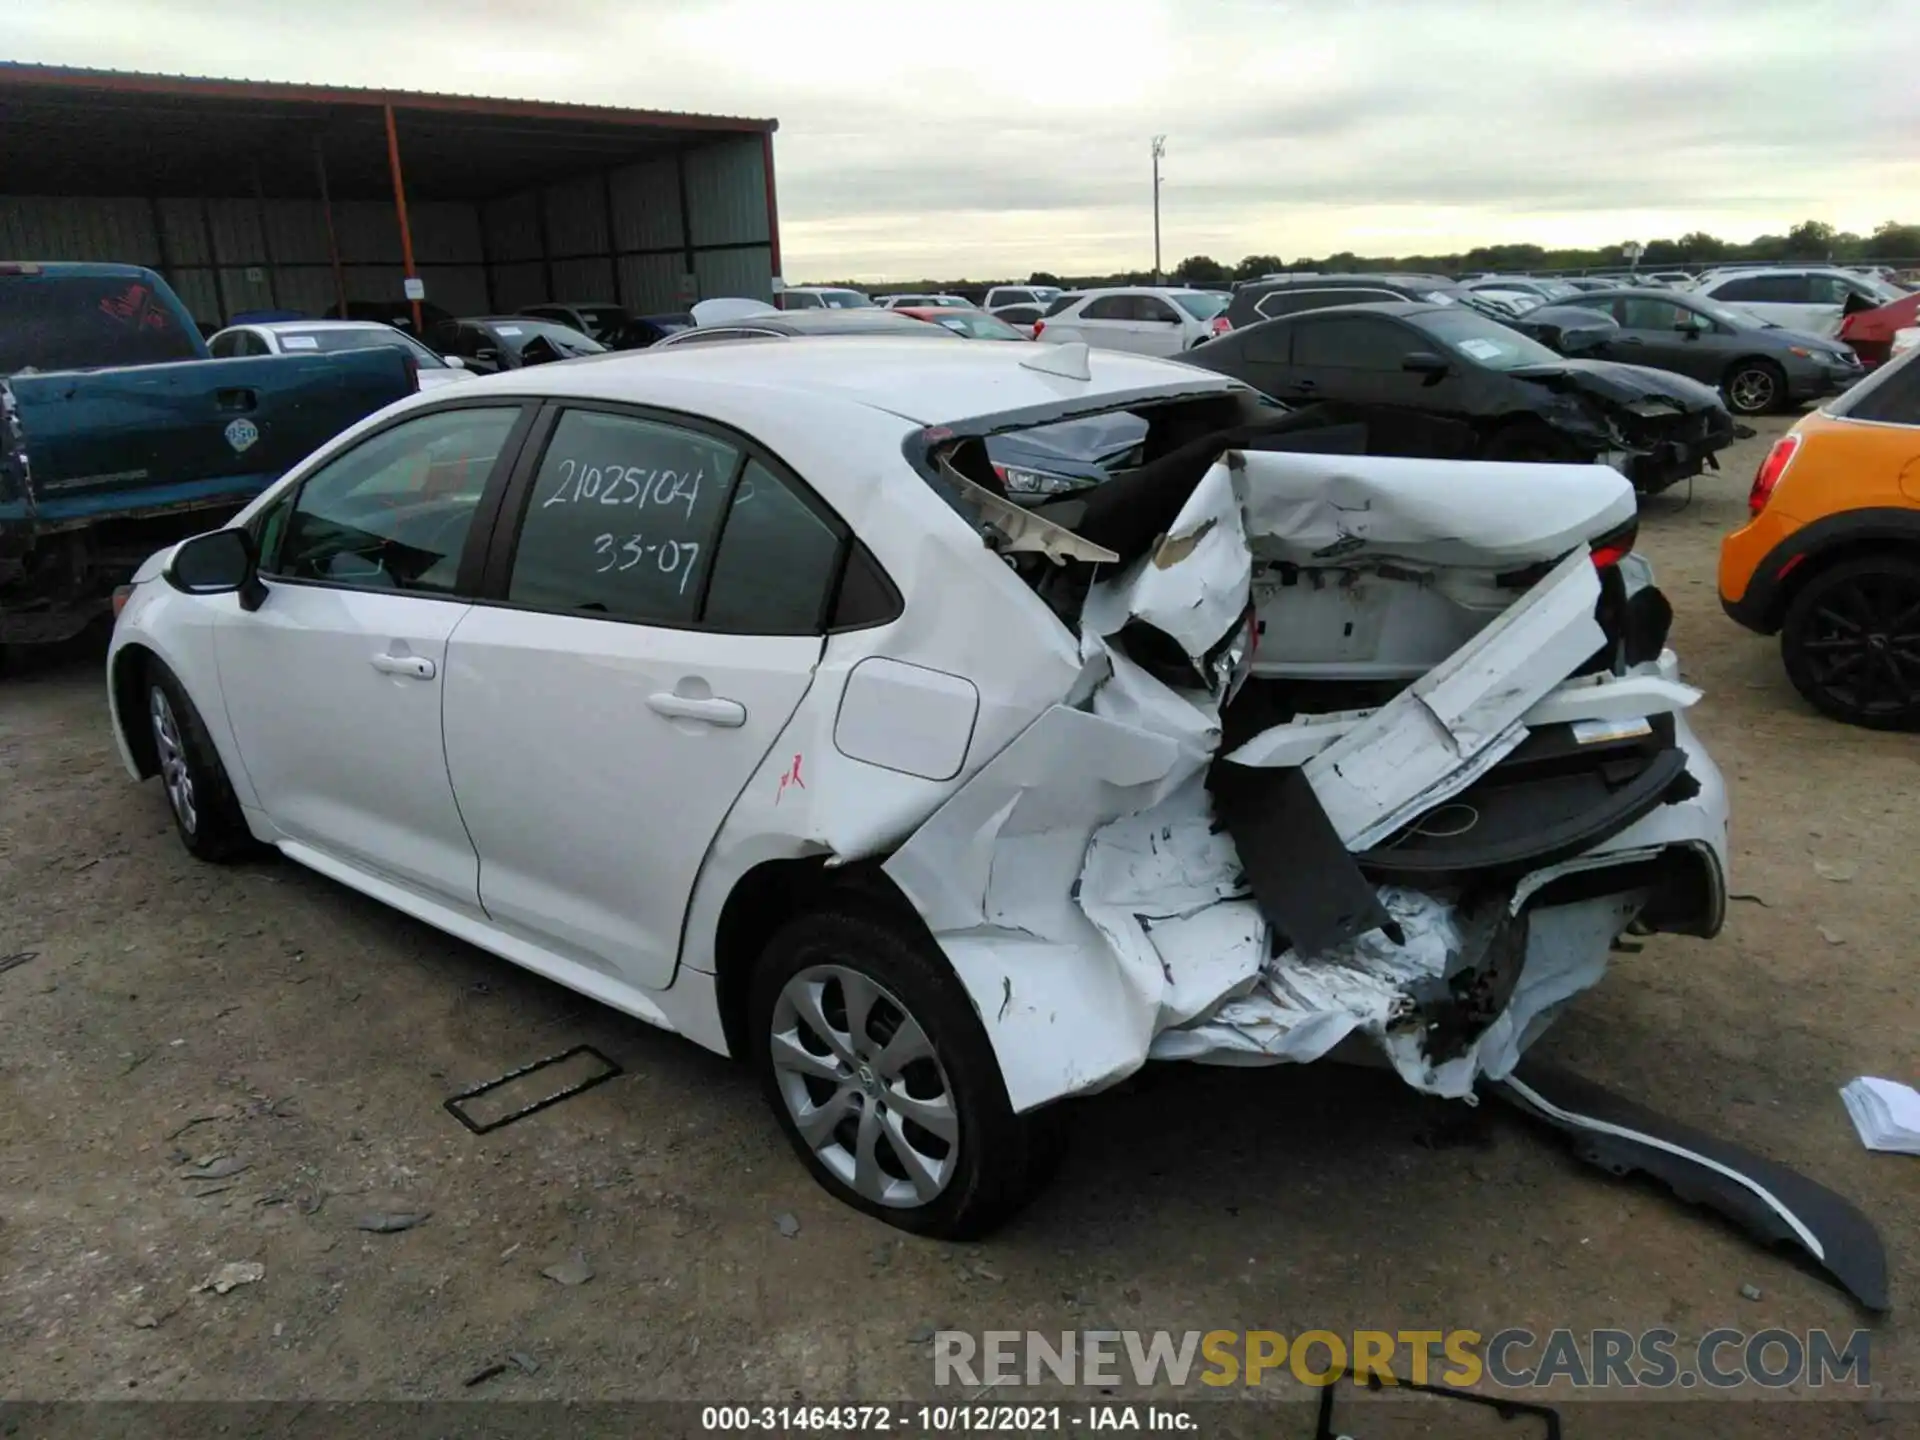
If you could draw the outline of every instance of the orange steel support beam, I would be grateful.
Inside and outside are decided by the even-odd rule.
[[[394,196],[402,246],[403,263],[407,280],[417,279],[406,202],[403,175],[393,106],[388,104],[383,107]],[[410,302],[416,339],[425,339],[421,303],[417,298]]]

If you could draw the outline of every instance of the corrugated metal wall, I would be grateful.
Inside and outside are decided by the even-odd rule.
[[[681,310],[693,300],[726,295],[771,299],[771,252],[762,141],[754,135],[728,138],[684,152],[686,206],[683,214],[681,161],[669,157],[488,202],[480,211],[497,308],[512,309],[542,301],[615,301],[638,313]]]
[[[423,202],[409,207],[416,264],[431,302],[455,315],[510,311],[542,301],[616,301],[639,313],[681,310],[694,299],[733,295],[771,299],[771,260],[762,141],[756,135],[732,136],[669,157],[478,204]],[[322,314],[337,304],[324,212],[318,200],[56,197],[0,195],[0,259],[108,261],[146,265],[163,271],[198,320],[222,323],[239,311],[274,308]],[[385,201],[336,201],[332,213],[348,299],[390,302],[402,298],[404,273],[397,219]]]

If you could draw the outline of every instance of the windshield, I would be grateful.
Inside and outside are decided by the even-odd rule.
[[[1232,296],[1215,292],[1193,292],[1178,294],[1171,297],[1177,305],[1195,319],[1202,321],[1210,320],[1225,310],[1231,302]]]
[[[148,284],[123,276],[8,275],[0,278],[0,376],[32,369],[41,371],[155,364],[204,358],[198,336],[190,333],[173,307],[165,303]]]
[[[444,362],[436,353],[396,329],[383,325],[351,328],[275,331],[280,347],[285,352],[336,352],[381,347],[398,348],[412,355],[421,368],[445,368]]]
[[[1407,318],[1455,352],[1489,369],[1505,371],[1531,365],[1561,363],[1561,357],[1546,347],[1495,321],[1469,311],[1456,310],[1415,313]]]
[[[545,339],[563,355],[583,355],[604,353],[606,347],[571,327],[547,321],[518,317],[510,323],[501,323],[490,327],[503,344],[517,355],[536,337]]]

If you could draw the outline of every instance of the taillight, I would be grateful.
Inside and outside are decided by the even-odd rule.
[[[114,618],[118,618],[133,595],[134,588],[131,584],[116,586],[112,593],[111,607]]]
[[[1215,338],[1229,333],[1233,329],[1232,321],[1223,313],[1214,317],[1211,323],[1211,333]]]
[[[1037,341],[1045,327],[1045,323],[1044,319],[1036,319],[1033,324],[1032,333],[1033,338]]]
[[[1838,338],[1850,341],[1856,329],[1855,323],[1864,312],[1855,312],[1845,316],[1842,321],[1838,333]]]
[[[1784,474],[1798,450],[1801,438],[1798,433],[1789,433],[1775,442],[1757,471],[1749,496],[1749,514],[1758,517],[1767,505],[1778,482]]]
[[[1591,561],[1598,570],[1617,565],[1631,554],[1637,537],[1637,519],[1590,542]]]

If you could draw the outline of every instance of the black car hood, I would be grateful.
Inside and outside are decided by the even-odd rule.
[[[1721,403],[1717,392],[1707,385],[1675,373],[1634,365],[1608,361],[1563,359],[1553,362],[1515,368],[1504,372],[1512,377],[1534,381],[1557,391],[1576,391],[1599,399],[1624,404],[1651,399],[1676,401],[1687,414],[1718,408]]]

